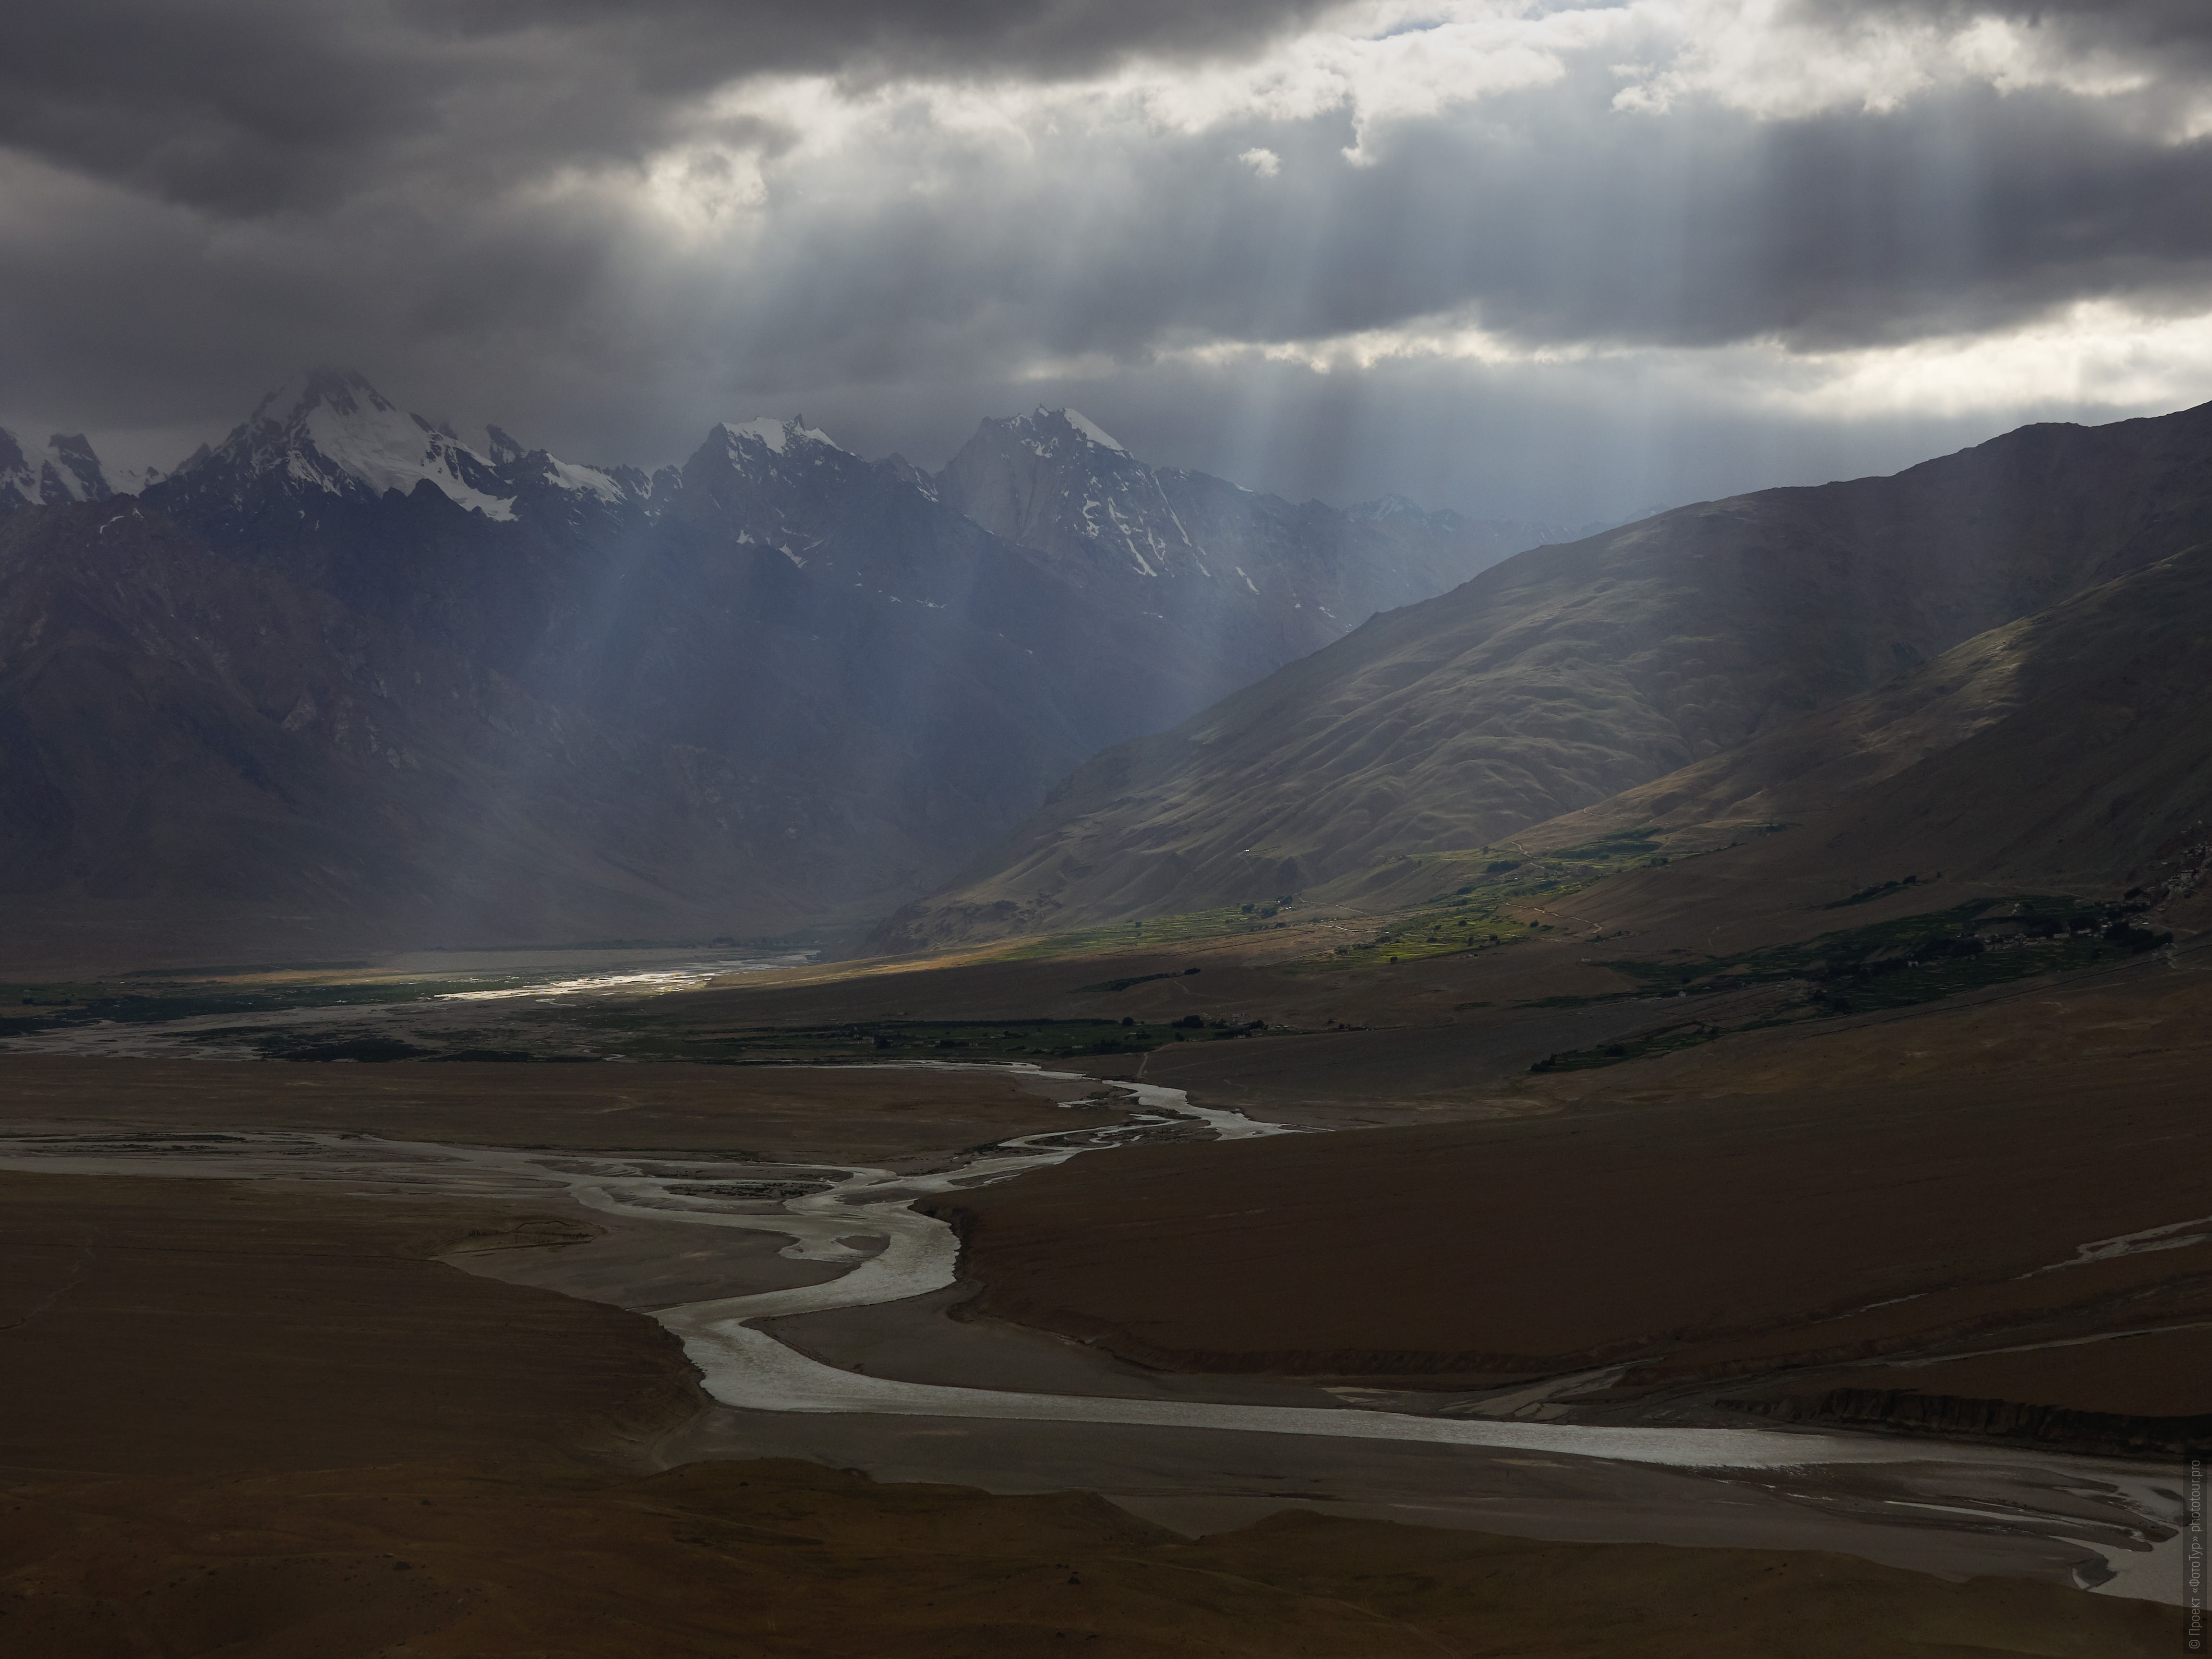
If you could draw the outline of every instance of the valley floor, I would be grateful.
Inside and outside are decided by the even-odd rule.
[[[2154,1652],[2176,1639],[2181,1488],[2174,1448],[2202,1442],[2212,1322],[2199,1107],[2210,974],[2189,946],[1884,1012],[1765,1023],[1771,988],[1701,994],[1719,1038],[1576,1070],[1529,1068],[1648,1029],[1657,1009],[1564,927],[1506,948],[1316,973],[1310,941],[1255,929],[1146,951],[785,970],[609,1008],[556,988],[493,1010],[514,1058],[371,1065],[0,1053],[7,1393],[5,1589],[11,1650],[33,1653],[475,1653],[646,1652],[1187,1653]],[[592,1046],[635,1046],[629,1064],[543,1064]],[[465,1054],[480,1036],[418,1028]]]

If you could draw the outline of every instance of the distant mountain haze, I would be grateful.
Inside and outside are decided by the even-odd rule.
[[[2038,425],[1889,477],[1757,494],[1686,507],[1573,544],[1526,551],[1445,595],[1385,615],[1166,732],[1117,746],[1087,762],[1024,827],[948,887],[896,916],[877,939],[890,950],[1083,926],[1296,892],[1352,891],[1406,854],[1482,846],[1706,762],[1682,789],[1758,792],[1803,733],[1846,770],[1833,730],[1804,722],[1980,635],[2212,539],[2212,405],[2097,428]],[[1762,766],[1746,781],[1714,760],[1757,741]],[[1629,816],[1669,810],[1655,788]]]
[[[1378,611],[1395,609],[1444,591],[1518,550],[1565,537],[1560,526],[1471,520],[1454,512],[1428,513],[1398,497],[1338,511],[1311,501],[1298,507],[1201,473],[1148,466],[1079,412],[1039,409],[1028,416],[986,422],[934,480],[940,500],[997,535],[1108,577],[1139,576],[1158,585],[1160,603],[1236,661],[1288,661],[1309,653]]]
[[[868,462],[795,419],[721,423],[680,468],[592,467],[525,448],[496,427],[481,446],[393,405],[357,374],[319,370],[271,394],[226,439],[125,497],[82,445],[0,443],[0,609],[13,643],[0,659],[0,840],[21,927],[108,933],[117,949],[302,951],[605,937],[762,935],[884,912],[940,881],[1031,811],[1052,784],[1101,748],[1171,724],[1330,638],[1376,607],[1447,587],[1498,558],[1503,531],[1411,507],[1298,507],[1193,474],[1164,474],[1206,528],[1148,568],[1097,537],[1079,503],[997,532],[957,509],[957,490],[896,459]],[[1021,426],[1081,439],[1103,482],[1130,489],[1152,474],[1075,415],[988,423],[969,451]]]
[[[79,929],[123,951],[198,940],[294,951],[346,938],[362,947],[464,938],[471,927],[564,935],[665,927],[677,909],[672,882],[727,906],[735,873],[794,828],[811,829],[842,805],[750,788],[720,757],[639,738],[550,708],[498,672],[431,644],[381,635],[329,594],[223,556],[162,515],[117,501],[17,515],[0,528],[0,625],[12,646],[0,668],[0,867],[15,931]],[[749,892],[750,914],[778,914]],[[805,913],[787,900],[781,915],[795,924]]]

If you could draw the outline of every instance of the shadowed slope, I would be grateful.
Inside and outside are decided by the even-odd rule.
[[[2212,739],[2188,713],[2212,660],[2212,544],[2194,548],[2041,613],[1978,636],[1877,691],[1543,827],[1531,842],[1569,844],[1629,823],[1675,829],[1720,822],[1818,821],[1838,859],[1851,867],[1883,854],[1954,872],[2110,885],[2198,824],[2212,797]],[[1771,844],[1777,856],[1803,838],[1793,836]]]
[[[1855,895],[1924,911],[1973,894],[2035,889],[2110,898],[2140,887],[2151,902],[2187,896],[2212,848],[2212,733],[2193,714],[2212,656],[2212,544],[2206,544],[1971,640],[1878,690],[1515,837],[1516,853],[1584,846],[1633,827],[1649,836],[1686,836],[1690,844],[1760,831],[1719,856],[1622,874],[1601,889],[1608,927],[1661,927],[1692,913],[1780,938],[1845,926],[1852,917],[1821,911]],[[1383,904],[1421,902],[1438,885],[1434,866],[1387,867],[1358,885],[1362,900]]]
[[[19,960],[78,947],[79,958],[236,948],[294,951],[336,937],[383,946],[456,935],[488,938],[795,925],[829,879],[849,878],[831,848],[794,860],[792,827],[857,815],[849,798],[751,786],[727,758],[556,710],[496,670],[368,620],[328,593],[240,567],[161,516],[121,501],[18,514],[0,533],[0,623],[12,647],[0,660],[0,881],[14,914],[9,948]],[[756,890],[752,872],[770,859],[796,879],[782,892]]]
[[[1716,755],[1873,687],[1969,638],[2207,538],[2212,526],[2212,406],[2100,428],[2035,427],[1893,477],[1771,492],[1682,509],[1570,546],[1535,549],[1437,599],[1389,614],[1168,732],[1109,750],[1081,769],[1021,831],[949,889],[903,911],[882,935],[894,947],[1048,929],[1318,888],[1409,853],[1484,844]]]

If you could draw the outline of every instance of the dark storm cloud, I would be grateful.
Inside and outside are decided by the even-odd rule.
[[[1762,124],[1712,111],[1679,111],[1660,143],[1634,122],[1550,149],[1533,164],[1437,211],[1478,164],[1477,147],[1456,133],[1408,135],[1403,216],[1427,226],[1437,280],[1479,298],[1486,322],[1528,342],[1600,341],[1699,347],[1770,337],[1802,349],[1825,349],[2002,327],[2074,300],[2197,289],[2212,276],[2212,165],[2203,143],[2175,147],[2110,118],[2112,112],[2047,91],[2002,94],[1975,86],[1929,95],[1877,118],[1850,110]],[[1540,235],[1492,239],[1498,225],[1544,228]],[[1580,210],[1561,216],[1546,205],[1572,198]],[[1409,313],[1438,294],[1405,294]]]
[[[314,208],[406,177],[461,190],[489,188],[573,161],[637,158],[691,123],[690,100],[737,78],[778,71],[831,71],[868,79],[908,72],[1057,75],[1088,72],[1131,56],[1197,56],[1249,47],[1321,10],[1316,0],[1235,0],[1195,6],[1174,0],[828,0],[730,5],[709,0],[405,0],[386,6],[348,0],[77,0],[22,9],[0,59],[0,143],[50,161],[228,216]]]
[[[433,27],[450,27],[473,39],[544,31],[566,33],[601,55],[638,64],[652,82],[665,89],[698,88],[761,68],[854,70],[862,73],[1021,71],[1050,76],[1089,73],[1132,56],[1189,58],[1237,52],[1306,22],[1337,0],[820,0],[820,3],[732,4],[721,0],[402,0],[400,11]]]
[[[941,347],[990,349],[942,323],[1022,314],[1021,334],[987,331],[1004,349],[1140,357],[1162,339],[1312,340],[1382,328],[1473,304],[1485,326],[1531,346],[1594,343],[1702,348],[1763,337],[1822,350],[1999,327],[2080,298],[2192,291],[2212,276],[2212,172],[2203,144],[2175,147],[2131,131],[2078,100],[2048,93],[1944,92],[1877,120],[1841,111],[1780,123],[1709,108],[1626,118],[1544,88],[1496,100],[1480,123],[1418,123],[1375,143],[1372,166],[1346,167],[1342,122],[1318,119],[1298,131],[1156,139],[1070,194],[1076,158],[1044,152],[1024,178],[960,200],[890,201],[863,220],[823,217],[758,257],[766,281],[750,349],[764,358],[817,352],[830,334],[854,374],[916,366]],[[1282,154],[1279,177],[1224,165],[1224,153],[1263,137]],[[1500,164],[1499,128],[1512,131],[1510,157]]]

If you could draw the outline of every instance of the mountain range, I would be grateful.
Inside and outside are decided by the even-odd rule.
[[[2212,538],[2212,406],[2102,427],[2036,425],[1897,475],[1695,504],[1574,543],[1522,552],[1446,595],[1384,615],[1170,729],[1106,750],[1077,771],[1030,820],[946,888],[905,908],[877,937],[896,951],[1292,896],[1371,902],[1427,896],[1437,855],[1574,842],[1615,830],[1856,815],[1775,841],[1761,859],[1840,884],[1947,862],[1930,826],[1944,822],[1950,862],[2118,890],[2149,860],[2179,854],[2206,812],[2207,746],[2178,710],[2202,676],[2207,614],[2198,567]]]
[[[1372,613],[1442,592],[1547,532],[1381,502],[1343,511],[1259,495],[1204,475],[1149,467],[1073,410],[987,422],[941,474],[857,456],[796,418],[719,423],[680,467],[589,466],[526,448],[495,427],[480,445],[390,403],[357,374],[319,370],[271,394],[222,441],[146,480],[109,478],[82,438],[0,441],[0,866],[19,939],[95,939],[120,955],[308,951],[601,937],[761,936],[878,914],[932,887],[1023,820],[1054,782],[1099,749],[1169,726],[1334,638]]]

